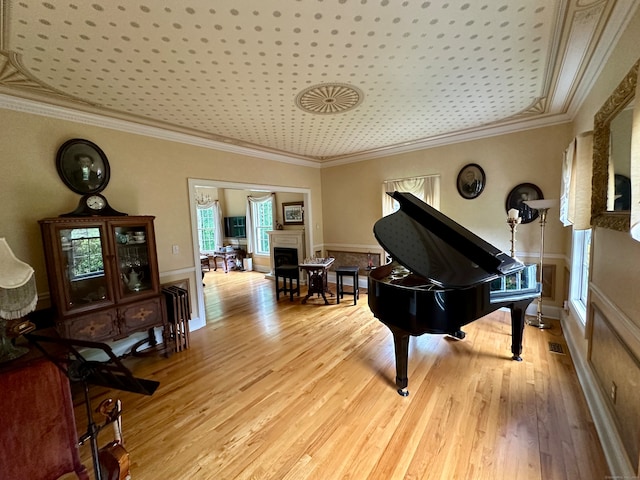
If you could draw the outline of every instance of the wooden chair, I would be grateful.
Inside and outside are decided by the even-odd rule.
[[[201,253],[200,256],[201,268],[204,273],[204,270],[211,271],[210,258],[208,255]]]
[[[299,298],[300,294],[299,273],[298,264],[287,263],[292,261],[289,255],[274,255],[275,266],[274,271],[275,275],[276,295],[277,301],[281,292],[285,294],[289,293],[290,301],[293,301],[293,296],[295,292]],[[292,284],[295,280],[295,286]]]

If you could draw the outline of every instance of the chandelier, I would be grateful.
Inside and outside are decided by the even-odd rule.
[[[196,204],[201,206],[208,205],[212,202],[212,199],[210,195],[202,192],[197,192],[195,196],[195,200]]]

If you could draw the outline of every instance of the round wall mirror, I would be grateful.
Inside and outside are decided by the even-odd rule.
[[[109,163],[105,154],[96,144],[84,139],[71,139],[64,143],[57,152],[56,163],[58,174],[67,187],[76,193],[85,194],[98,193],[106,188],[110,175]]]

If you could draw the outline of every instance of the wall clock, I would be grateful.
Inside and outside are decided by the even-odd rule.
[[[77,207],[74,211],[60,215],[61,217],[80,216],[123,216],[128,215],[112,208],[108,203],[107,199],[102,195],[98,193],[88,194],[82,196]]]

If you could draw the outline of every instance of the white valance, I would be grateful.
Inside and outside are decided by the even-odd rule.
[[[252,205],[254,204],[267,202],[271,200],[272,204],[272,225],[274,224],[275,214],[275,192],[267,195],[259,197],[248,196],[247,199],[246,224],[247,248],[247,253],[250,254],[254,253],[254,246],[256,243],[255,232],[253,227],[254,223]]]
[[[383,209],[383,217],[396,211],[398,207],[396,201],[385,193],[396,191],[410,193],[431,206],[439,210],[440,204],[440,175],[433,175],[429,176],[415,177],[400,179],[383,181],[383,193],[382,197]]]

